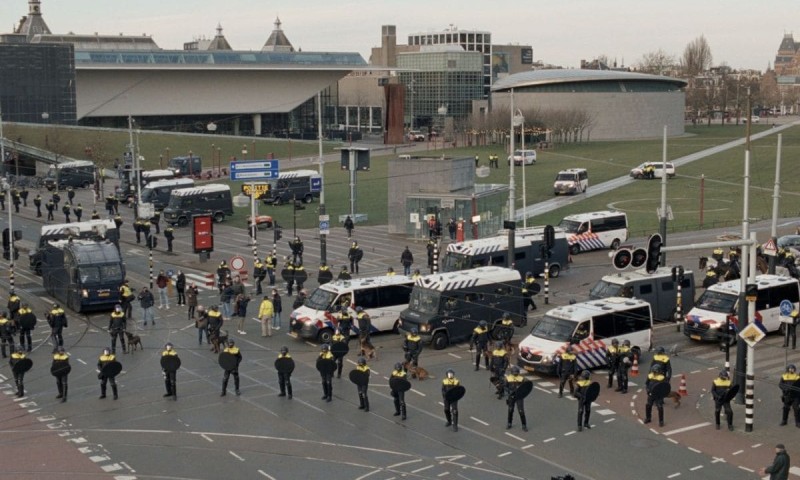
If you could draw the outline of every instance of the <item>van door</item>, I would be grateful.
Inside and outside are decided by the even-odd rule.
[[[390,285],[378,289],[378,301],[379,305],[376,310],[377,318],[372,317],[373,326],[379,331],[384,331],[395,330],[400,313],[403,309],[407,308],[409,304],[412,285]]]
[[[759,289],[756,304],[756,309],[761,315],[764,327],[770,332],[779,330],[781,325],[780,312],[780,301],[787,300],[794,304],[796,309],[800,298],[798,295],[798,282],[791,282],[790,284],[778,285],[763,290]]]
[[[380,315],[378,290],[375,288],[366,288],[353,291],[355,300],[354,307],[362,307],[368,314],[372,322],[372,332],[377,332],[376,325],[380,319]],[[354,327],[353,329],[356,333],[360,333],[357,322],[354,318]]]
[[[656,281],[652,279],[648,279],[644,280],[638,281],[633,285],[633,297],[648,302],[654,310],[656,316],[659,318],[663,317],[660,310],[656,312],[657,309],[666,308],[661,306],[663,298],[660,296],[661,292],[656,285]],[[670,303],[668,302],[663,302],[664,303]]]

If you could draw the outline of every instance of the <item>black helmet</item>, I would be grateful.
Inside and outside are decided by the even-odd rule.
[[[400,362],[396,362],[394,366],[394,370],[401,370],[402,368],[402,364]]]
[[[588,370],[583,370],[581,373],[581,378],[584,379],[589,379],[590,377],[590,371]]]
[[[496,349],[500,349],[503,348],[503,342],[501,341],[496,341],[495,343],[495,347]]]
[[[630,340],[627,339],[623,341],[623,346],[625,346],[630,347],[631,343]]]
[[[330,351],[330,345],[326,343],[322,345],[321,350],[324,352]]]
[[[447,369],[445,373],[447,377],[454,377],[455,373],[453,369]]]
[[[505,312],[502,314],[502,318],[504,319],[508,319],[511,318],[510,314],[509,312]]]
[[[619,345],[619,343],[618,339],[614,338],[611,343],[615,346]]]
[[[111,349],[109,347],[105,347],[103,350],[103,354],[105,355],[109,355],[111,353]]]
[[[414,335],[418,334],[418,330],[417,327],[413,327],[410,329],[410,333]]]
[[[488,326],[487,325],[487,322],[485,320],[481,320],[479,323],[479,326],[484,327]]]
[[[793,364],[789,364],[787,367],[787,371],[795,372],[796,370],[796,366]]]
[[[280,352],[282,354],[287,354],[289,350],[288,349],[286,346],[282,346],[284,347],[281,347]]]
[[[57,349],[57,353],[64,354],[65,352],[65,350],[63,346],[59,346]]]
[[[233,339],[229,339],[227,343],[228,347],[232,347],[236,344],[235,343]]]
[[[517,366],[515,365],[510,368],[512,374],[517,375],[520,373],[520,368]]]
[[[171,342],[167,342],[165,345],[165,349],[170,350],[173,348],[173,344]]]
[[[359,357],[357,363],[359,365],[366,365],[366,359],[363,357]]]
[[[662,364],[659,363],[652,366],[651,371],[654,373],[659,373],[657,374],[663,373],[663,368]]]
[[[724,369],[720,371],[719,376],[722,378],[729,378],[729,374],[727,370]]]
[[[663,346],[659,346],[658,348],[657,346],[656,352],[659,354],[664,354],[665,352],[665,348]]]
[[[526,274],[526,276],[531,276],[533,275],[531,271],[527,271]]]
[[[570,353],[574,350],[573,349],[572,345],[567,345],[565,348],[565,352]]]

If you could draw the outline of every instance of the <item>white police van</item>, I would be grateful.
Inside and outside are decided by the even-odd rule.
[[[740,292],[740,279],[715,284],[704,291],[695,303],[695,307],[685,315],[684,334],[694,341],[718,341],[724,338],[730,321],[737,330],[738,301]],[[761,324],[767,333],[780,330],[782,326],[780,310],[780,303],[785,300],[792,303],[794,310],[800,305],[800,285],[795,278],[774,275],[756,275],[758,290],[756,302],[756,322]]]
[[[518,365],[525,370],[551,374],[556,372],[556,357],[565,351],[568,344],[572,346],[579,368],[584,369],[599,368],[607,365],[606,357],[608,345],[616,338],[621,343],[625,340],[630,340],[633,351],[639,353],[644,349],[650,349],[652,345],[652,316],[650,304],[642,300],[633,298],[612,297],[600,300],[593,300],[560,307],[548,311],[533,328],[530,334],[519,343]]]
[[[615,250],[619,248],[620,244],[628,239],[628,224],[626,212],[617,211],[599,211],[567,216],[558,225],[566,231],[570,251],[572,255],[587,251],[608,248]]]
[[[385,275],[344,281],[340,280],[324,284],[318,287],[308,296],[303,305],[290,314],[290,332],[292,336],[315,340],[325,343],[329,342],[338,324],[338,314],[342,304],[350,304],[350,310],[361,306],[371,318],[373,333],[396,330],[400,312],[408,306],[414,280],[407,276],[396,275],[392,276]],[[358,333],[357,322],[354,321],[353,335]],[[355,312],[351,311],[351,315],[355,316]]]

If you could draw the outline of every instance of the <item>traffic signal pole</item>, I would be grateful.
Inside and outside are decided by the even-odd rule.
[[[666,164],[667,160],[667,134],[668,128],[665,124],[663,131],[662,165],[661,199],[661,204],[659,228],[662,243],[666,245],[667,235],[667,222],[668,218],[667,211],[667,168]],[[665,253],[661,253],[660,266],[666,266],[667,257]]]
[[[319,213],[321,219],[326,214],[325,199],[324,163],[323,158],[322,127],[322,123],[321,92],[318,92],[317,97],[318,131],[318,143],[319,165],[319,173],[322,183],[320,190],[320,198]],[[320,233],[320,264],[327,264],[327,234]]]

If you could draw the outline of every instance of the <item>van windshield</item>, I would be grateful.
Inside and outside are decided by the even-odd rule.
[[[78,269],[81,284],[91,284],[123,281],[122,280],[122,270],[120,264],[105,264],[107,265],[91,266],[83,266]]]
[[[601,280],[591,289],[590,297],[596,299],[618,296],[621,290],[621,285]]]
[[[557,181],[574,181],[578,178],[576,174],[569,173],[569,174],[565,173],[561,173],[557,175],[556,180]]]
[[[336,293],[320,288],[318,288],[313,291],[311,295],[306,298],[304,306],[317,310],[325,310],[332,305],[337,295]]]
[[[448,252],[444,259],[443,270],[447,272],[464,270],[472,268],[471,261],[471,257],[463,254],[454,253]]]
[[[578,233],[579,229],[583,223],[581,222],[564,219],[559,223],[559,227],[563,229],[568,233]]]
[[[706,290],[699,298],[695,305],[698,308],[705,310],[726,314],[734,314],[738,296],[727,293],[719,292],[711,290]]]
[[[411,294],[409,304],[409,308],[417,312],[425,314],[434,314],[438,312],[438,309],[440,297],[440,292],[431,290],[414,288]]]
[[[576,321],[561,319],[546,315],[532,328],[531,335],[551,341],[562,342],[569,341],[572,337],[578,324]]]
[[[151,201],[151,197],[152,197],[154,193],[154,189],[150,188],[144,188],[142,191],[142,201],[146,203],[150,203]]]

